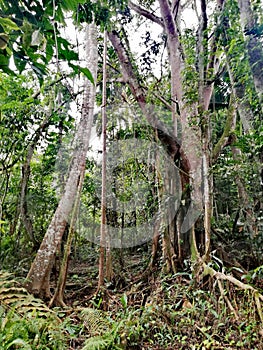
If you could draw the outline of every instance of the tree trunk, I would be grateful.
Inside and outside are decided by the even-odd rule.
[[[238,0],[238,2],[240,13],[240,21],[243,32],[245,35],[247,50],[248,50],[249,62],[253,77],[255,88],[259,96],[260,101],[263,102],[263,54],[262,43],[256,35],[255,36],[256,23],[251,6],[250,0]]]
[[[33,139],[28,146],[27,151],[26,158],[22,166],[21,190],[20,195],[20,209],[21,219],[29,237],[33,243],[36,251],[39,246],[38,242],[37,242],[34,234],[33,223],[28,213],[28,205],[27,201],[28,187],[28,183],[30,176],[31,161],[34,154],[35,149],[40,139],[42,134],[48,126],[50,121],[51,113],[48,113],[44,118],[35,133]]]
[[[60,268],[58,280],[55,292],[49,304],[49,307],[53,306],[53,304],[63,307],[67,306],[64,301],[64,292],[66,284],[67,272],[68,272],[69,260],[71,249],[72,242],[74,237],[76,221],[79,208],[80,201],[81,191],[83,184],[85,173],[84,171],[81,175],[79,183],[76,197],[72,212],[69,230],[67,240],[64,248],[64,252]]]
[[[104,42],[103,65],[103,71],[102,106],[102,172],[101,205],[101,219],[100,242],[100,248],[99,267],[98,290],[104,286],[104,269],[105,251],[105,247],[107,247],[106,263],[107,263],[106,269],[107,275],[111,275],[111,261],[110,254],[111,256],[110,247],[110,243],[107,239],[106,213],[107,202],[106,195],[106,175],[106,166],[107,156],[106,152],[107,130],[107,118],[106,109],[107,97],[106,90],[107,78],[106,74],[107,54],[107,33],[105,30],[104,35]]]
[[[182,79],[181,73],[184,69],[184,65],[178,32],[170,4],[167,0],[159,0],[161,14],[164,22],[165,29],[168,39],[168,50],[171,68],[171,74],[172,94],[177,96],[176,97],[179,109],[182,132],[181,151],[184,154],[188,164],[190,183],[192,187],[191,198],[191,204],[181,227],[182,233],[188,231],[194,224],[197,219],[200,215],[203,209],[202,186],[202,158],[199,156],[202,154],[201,141],[201,134],[199,128],[192,123],[191,118],[196,118],[198,114],[197,103],[194,102],[188,105],[185,103],[185,88]]]
[[[244,224],[250,236],[251,240],[255,238],[257,230],[256,229],[256,220],[255,216],[253,212],[253,202],[249,196],[249,195],[246,188],[245,182],[241,175],[237,174],[235,177],[236,182],[239,196],[239,200],[240,206],[244,214],[245,222]],[[240,162],[240,159],[242,155],[241,151],[236,147],[232,145],[231,149],[232,149],[233,158],[236,162]]]
[[[179,155],[180,143],[167,127],[157,118],[155,113],[152,113],[151,106],[148,105],[146,101],[146,96],[142,87],[141,87],[137,77],[134,71],[134,67],[129,56],[129,54],[123,44],[116,30],[108,33],[108,35],[110,40],[119,58],[120,63],[124,80],[128,83],[132,93],[135,99],[139,105],[147,120],[149,124],[157,130],[159,139],[170,154],[174,157]],[[182,159],[183,166],[188,166],[185,162],[183,156]],[[188,169],[183,169],[186,171]]]
[[[161,16],[162,19],[161,24],[167,35],[168,50],[171,68],[171,74],[172,78],[171,85],[171,91],[172,109],[178,107],[182,132],[182,140],[180,143],[176,137],[177,129],[177,111],[173,113],[174,128],[173,133],[169,132],[162,123],[153,116],[149,107],[146,102],[145,94],[138,81],[131,62],[127,48],[125,49],[116,31],[112,31],[109,35],[111,41],[119,57],[120,62],[124,78],[128,83],[133,93],[149,123],[159,130],[165,131],[165,140],[159,132],[158,135],[160,141],[169,144],[170,153],[174,158],[180,151],[182,169],[188,174],[187,181],[191,186],[192,190],[191,195],[191,203],[181,228],[182,234],[190,229],[203,211],[202,174],[202,167],[205,166],[205,174],[207,174],[207,168],[210,162],[205,154],[206,164],[201,152],[207,149],[202,149],[201,134],[200,128],[191,121],[195,118],[198,119],[198,102],[187,104],[185,100],[185,88],[181,74],[184,68],[184,64],[183,55],[178,32],[174,18],[174,14],[168,0],[159,0]],[[212,85],[205,88],[203,98],[206,109],[208,108],[208,104],[211,96]],[[206,224],[207,242],[207,249],[209,246],[209,221],[207,216]],[[208,196],[206,201],[207,209],[211,206],[211,198]],[[139,13],[141,9],[133,8]],[[208,209],[206,211],[207,215],[211,215]],[[154,18],[156,23],[161,22]],[[210,189],[205,193],[210,194]],[[211,64],[210,70],[214,67]]]
[[[250,103],[246,94],[246,88],[243,81],[240,81],[240,75],[232,61],[236,59],[235,55],[229,52],[229,47],[231,39],[228,38],[227,31],[229,28],[229,21],[227,17],[224,17],[223,22],[224,28],[225,30],[223,34],[224,46],[225,51],[226,55],[226,65],[228,72],[232,89],[236,104],[236,109],[238,110],[243,127],[245,133],[248,133],[252,128],[253,124],[254,116]]]
[[[65,229],[67,223],[75,201],[82,172],[85,172],[86,160],[86,154],[88,149],[91,129],[93,118],[93,113],[95,101],[96,87],[90,81],[86,81],[83,99],[81,118],[78,127],[75,140],[75,148],[68,178],[66,183],[64,192],[39,249],[27,277],[27,288],[32,292],[38,295],[43,295],[49,298],[50,296],[49,282],[51,269],[53,265],[55,254],[60,245]],[[98,54],[97,51],[97,30],[94,24],[87,25],[86,36],[86,49],[87,61],[94,80],[96,83]]]

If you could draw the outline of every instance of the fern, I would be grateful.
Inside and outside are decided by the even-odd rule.
[[[93,336],[103,334],[110,331],[112,327],[111,323],[110,322],[107,318],[107,317],[106,313],[102,312],[102,311],[91,308],[84,308],[81,313],[81,317],[83,320],[85,326],[88,330],[91,336]]]
[[[0,305],[8,310],[13,309],[21,315],[29,316],[31,314],[37,314],[43,316],[47,318],[56,318],[56,314],[45,305],[43,301],[29,294],[27,290],[21,286],[21,283],[9,273],[0,270]]]
[[[118,323],[108,318],[106,313],[99,310],[94,309],[90,308],[86,308],[81,311],[81,316],[84,320],[85,325],[89,331],[90,337],[85,342],[84,346],[81,350],[95,350],[100,349],[98,350],[115,349],[123,349],[115,345],[113,345],[115,341],[117,333],[119,329],[123,322]]]
[[[84,347],[83,346],[82,350],[100,350],[107,349],[107,348],[110,344],[112,341],[113,340],[109,337],[110,338],[104,338],[100,336],[94,336],[86,340]]]
[[[26,289],[22,287],[18,280],[10,274],[6,272],[0,271],[0,349],[4,350],[20,348],[25,350],[46,349],[58,350],[67,349],[66,342],[66,336],[61,331],[61,323],[55,312],[51,310],[44,304],[42,300],[36,298],[28,293]]]

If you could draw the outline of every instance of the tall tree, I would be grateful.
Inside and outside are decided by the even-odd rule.
[[[85,80],[81,116],[75,137],[74,150],[71,163],[70,170],[65,186],[64,192],[60,200],[56,211],[53,217],[39,249],[27,276],[27,285],[28,289],[35,293],[50,297],[50,275],[57,249],[58,250],[76,198],[78,191],[79,182],[86,167],[86,156],[89,144],[90,135],[93,118],[96,90],[96,84],[86,79]],[[93,22],[92,24],[87,25],[85,38],[86,52],[86,62],[91,70],[94,82],[96,82],[98,60],[97,45],[97,31],[96,26]]]
[[[195,69],[190,61],[193,60],[187,47],[183,46],[180,36],[180,27],[175,20],[175,14],[180,13],[180,9],[174,13],[175,7],[180,6],[179,2],[173,6],[167,1],[159,1],[161,19],[156,17],[145,9],[137,5],[132,7],[138,14],[146,17],[161,25],[167,36],[167,44],[171,73],[171,109],[173,113],[173,121],[175,133],[170,138],[169,144],[173,150],[173,157],[177,157],[179,148],[184,172],[188,173],[188,180],[192,189],[191,194],[191,203],[181,228],[182,232],[188,231],[193,225],[202,212],[205,205],[205,242],[207,255],[209,253],[210,237],[211,202],[211,182],[208,177],[208,170],[210,162],[209,145],[209,117],[208,108],[212,93],[213,85],[207,81],[207,70],[211,75],[216,74],[217,68],[215,56],[212,52],[208,58],[207,45],[207,18],[205,2],[203,2],[202,11],[200,20],[199,37],[198,43],[201,57]],[[145,94],[136,77],[128,54],[129,48],[124,49],[124,42],[120,42],[116,32],[111,32],[109,36],[116,51],[117,51],[124,75],[130,86],[133,93],[151,124],[158,129],[165,130],[160,120],[156,120],[147,107]],[[189,83],[185,78],[188,74],[194,77],[193,86],[189,87]],[[181,131],[178,138],[178,124]],[[171,133],[167,132],[166,139]],[[203,128],[197,127],[202,124]],[[174,144],[170,144],[172,139]]]
[[[173,159],[177,162],[179,157],[182,171],[182,185],[184,189],[191,189],[186,213],[178,216],[177,223],[178,237],[190,230],[198,220],[202,222],[197,231],[205,233],[197,238],[205,259],[209,259],[211,234],[211,223],[213,203],[213,183],[211,167],[225,147],[235,140],[231,135],[235,127],[235,109],[239,112],[246,132],[250,130],[258,112],[259,104],[252,106],[251,79],[260,79],[260,74],[256,74],[256,68],[260,69],[261,61],[258,54],[253,56],[253,52],[259,52],[259,46],[251,47],[246,39],[244,46],[235,46],[234,42],[244,43],[244,37],[240,29],[240,20],[242,28],[252,18],[251,9],[244,16],[244,9],[237,12],[237,2],[216,1],[213,16],[208,14],[207,1],[202,0],[194,6],[198,25],[193,29],[184,26],[182,20],[186,4],[175,0],[172,4],[164,0],[151,3],[148,10],[143,2],[138,5],[129,0],[128,7],[137,14],[139,18],[144,17],[149,21],[160,26],[160,31],[164,32],[169,60],[169,70],[171,74],[170,85],[170,95],[169,102],[160,97],[158,103],[162,103],[172,111],[173,131],[169,130],[153,112],[149,102],[156,103],[147,91],[147,83],[143,79],[143,75],[139,76],[140,69],[136,64],[130,48],[129,36],[126,32],[125,22],[121,27],[116,23],[114,28],[109,33],[109,37],[118,56],[124,80],[128,84],[133,95],[141,108],[149,123],[163,132],[158,132],[158,136],[163,143],[167,145]],[[213,153],[212,137],[212,124],[213,119],[212,106],[218,82],[224,74],[226,68],[228,71],[234,95],[238,99],[235,104],[231,98],[224,131]],[[259,40],[259,36],[245,31],[245,40],[248,34],[253,36],[254,43]],[[260,84],[255,81],[256,90],[260,98],[259,88]],[[156,9],[159,4],[160,16],[155,15]],[[242,6],[248,9],[248,2],[244,1]],[[193,237],[193,248],[192,252],[196,250]],[[160,78],[155,86],[163,82]],[[250,68],[253,75],[248,77]],[[181,251],[179,246],[175,251]],[[252,55],[254,60],[252,64]]]

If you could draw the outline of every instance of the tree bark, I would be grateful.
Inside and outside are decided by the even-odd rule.
[[[252,73],[256,91],[257,91],[261,103],[263,99],[263,54],[262,43],[259,39],[254,32],[256,26],[256,22],[253,13],[250,0],[238,0],[238,2],[240,13],[240,21],[243,32],[245,36],[247,51],[248,49],[249,62]]]
[[[202,154],[201,135],[199,128],[192,123],[191,119],[198,117],[197,103],[194,102],[189,105],[185,102],[185,88],[182,79],[182,72],[184,68],[183,54],[176,25],[170,4],[167,0],[159,0],[161,14],[164,22],[165,29],[168,39],[168,51],[171,69],[171,83],[172,99],[176,99],[179,108],[180,120],[182,131],[181,151],[184,154],[188,164],[190,183],[192,187],[191,198],[192,201],[181,228],[183,233],[190,229],[203,210],[202,185],[202,158],[199,156]],[[173,130],[177,131],[177,126],[175,125]]]
[[[99,267],[98,290],[104,286],[104,274],[105,250],[105,246],[107,246],[107,263],[110,264],[110,259],[108,259],[110,254],[110,242],[107,242],[106,210],[107,203],[106,196],[106,175],[106,166],[107,156],[106,151],[107,129],[107,120],[106,105],[107,101],[106,88],[107,78],[106,74],[107,54],[107,33],[105,30],[104,35],[104,42],[103,65],[103,71],[102,106],[102,171],[101,208],[101,216],[100,239],[100,248]],[[109,266],[106,266],[106,271],[109,272]]]
[[[78,127],[75,140],[75,148],[68,178],[66,183],[64,192],[39,249],[27,276],[27,289],[38,295],[42,296],[50,297],[49,281],[51,269],[53,265],[55,254],[60,245],[68,220],[74,204],[81,175],[85,171],[86,161],[86,154],[88,149],[91,129],[93,118],[93,113],[95,101],[96,87],[97,86],[86,80],[82,106],[81,118]],[[89,24],[86,30],[86,51],[87,61],[94,80],[96,83],[98,54],[97,51],[97,39],[96,26],[93,24]]]
[[[77,217],[80,201],[81,191],[83,184],[85,173],[84,171],[81,175],[79,183],[76,197],[72,212],[67,240],[64,248],[64,252],[60,268],[58,280],[55,292],[51,300],[50,299],[49,307],[53,306],[54,304],[63,307],[67,306],[64,301],[64,292],[66,284],[67,274],[68,270],[71,247],[74,236]]]
[[[180,48],[179,34],[178,33],[174,15],[172,9],[169,4],[168,0],[160,0],[159,3],[162,16],[166,33],[168,38],[168,50],[171,69],[171,91],[172,111],[172,115],[174,127],[174,133],[177,138],[178,136],[178,125],[179,117],[177,113],[177,104],[178,102],[180,111],[182,107],[182,102],[183,92],[182,85],[181,72],[183,67],[182,52]],[[180,4],[177,5],[180,6]]]

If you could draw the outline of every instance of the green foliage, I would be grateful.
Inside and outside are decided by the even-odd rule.
[[[80,4],[82,4],[86,2],[85,0],[61,0],[59,3],[59,4],[63,10],[68,11],[73,11],[75,12]]]
[[[247,264],[250,258],[250,264],[255,267],[259,264],[262,264],[262,244],[263,234],[261,221],[262,213],[261,201],[262,197],[262,190],[260,177],[261,167],[261,163],[260,159],[262,151],[262,127],[258,127],[258,129],[244,135],[236,135],[236,142],[232,145],[241,151],[238,157],[234,157],[230,147],[225,147],[219,158],[213,168],[214,178],[214,200],[216,208],[214,226],[223,232],[224,239],[235,246],[241,244],[244,248],[240,248],[236,255],[241,263]],[[254,220],[253,226],[255,234],[252,237],[248,227],[249,221],[247,213],[249,211]],[[240,194],[240,185],[246,193],[246,200],[237,198]],[[220,119],[216,127],[219,128],[221,123]]]
[[[96,1],[96,2],[89,0],[82,4],[79,4],[77,13],[75,15],[75,19],[77,22],[84,23],[82,22],[90,23],[94,20],[95,24],[103,30],[111,26],[111,21],[116,19],[117,14],[125,9],[127,2],[126,0],[119,0],[103,1]]]
[[[30,164],[30,175],[27,191],[27,206],[37,242],[41,242],[57,203],[53,174],[58,174],[57,189],[62,192],[70,161],[71,154],[62,154],[62,163],[58,164],[56,158],[63,136],[72,130],[74,121],[67,113],[69,97],[68,89],[56,81],[46,79],[49,64],[56,53],[59,61],[67,62],[75,74],[83,73],[93,84],[93,78],[89,70],[78,65],[78,56],[73,47],[60,33],[60,27],[65,24],[64,11],[73,11],[76,19],[83,23],[95,22],[102,30],[110,28],[115,21],[125,25],[133,18],[124,1],[78,1],[63,0],[54,2],[49,0],[37,1],[0,1],[0,68],[9,75],[1,74],[0,93],[0,154],[1,172],[0,263],[9,267],[14,266],[19,273],[29,261],[32,245],[19,217],[21,169],[32,141],[44,118],[49,115],[48,125],[42,132]],[[220,348],[261,349],[261,328],[252,296],[223,283],[223,296],[216,281],[203,279],[199,275],[195,281],[190,273],[179,273],[174,276],[165,276],[161,280],[156,276],[140,289],[128,290],[110,301],[118,305],[111,314],[88,308],[59,322],[57,315],[66,313],[62,310],[52,312],[39,300],[34,298],[12,278],[0,273],[0,344],[5,349],[69,349],[69,339],[83,349],[178,348],[207,349]],[[262,155],[262,127],[260,123],[261,107],[256,96],[253,86],[244,37],[240,27],[237,1],[225,3],[223,17],[228,20],[229,28],[222,24],[217,34],[220,38],[216,54],[221,59],[222,52],[227,52],[230,66],[235,73],[234,85],[245,89],[245,101],[249,103],[255,117],[253,124],[255,130],[243,136],[241,122],[233,133],[237,140],[232,145],[241,151],[239,159],[235,159],[230,145],[225,147],[213,168],[214,182],[214,209],[213,228],[218,236],[213,236],[213,243],[219,248],[218,240],[221,239],[238,262],[247,264],[250,270],[241,277],[262,288],[262,266],[256,268],[256,260],[262,265],[262,251],[263,235],[259,220],[262,215],[262,190],[258,175],[262,165],[259,160]],[[144,222],[158,210],[158,191],[162,186],[154,177],[155,170],[131,156],[114,168],[115,183],[111,190],[119,200],[125,204],[139,191],[134,178],[145,184],[141,187],[146,194],[149,186],[149,196],[145,198],[143,210],[138,210],[126,216],[108,214],[107,221],[113,225],[130,225],[134,216],[138,223]],[[84,215],[79,219],[76,237],[76,252],[83,251],[82,260],[89,259],[90,253],[84,244],[88,234],[96,235],[95,225],[100,222],[99,180],[101,175],[93,160],[88,158],[81,202]],[[192,104],[198,102],[199,97],[198,44],[195,29],[183,29],[180,36],[184,60],[182,75],[185,95],[184,103]],[[134,113],[140,122],[131,124],[130,114],[116,110],[109,111],[108,141],[128,143],[134,138],[144,140],[156,140],[154,130],[143,126],[142,113]],[[225,73],[216,79],[212,120],[213,135],[212,142],[216,143],[223,133],[226,125],[226,115],[231,89],[229,76]],[[155,105],[160,104],[160,100],[156,101],[156,93],[170,103],[170,76],[166,66],[160,79],[144,80],[143,76],[138,77],[143,88],[148,87],[148,102]],[[148,31],[142,36],[147,49],[141,58],[142,67],[147,74],[154,75],[151,66],[160,50],[160,45],[166,43],[164,36],[160,42],[152,39]],[[120,82],[108,84],[107,95],[111,102],[119,101],[121,96],[133,102],[129,89]],[[109,79],[114,82],[120,76],[116,53],[111,46],[108,52],[108,60],[114,72]],[[258,232],[251,240],[245,220],[248,210],[253,212]],[[23,73],[29,66],[34,74],[12,77],[8,64],[12,54],[18,71]],[[258,16],[257,25],[249,35],[262,36],[259,1],[252,0]],[[241,180],[249,199],[247,208],[240,202],[237,180]],[[212,256],[211,266],[217,271],[224,271],[223,260]],[[171,112],[159,111],[154,113],[172,127]],[[230,311],[224,297],[228,298],[238,312],[238,321]],[[56,108],[59,91],[65,105]],[[34,79],[36,75],[42,84],[40,92],[36,94],[38,86]],[[98,136],[101,132],[100,116],[96,116]],[[74,283],[81,281],[78,272],[73,275]],[[145,1],[144,8],[151,8],[153,1]],[[102,302],[101,298],[92,301],[98,308]],[[128,36],[122,31],[121,40],[128,40]],[[149,292],[149,282],[154,286],[153,291]],[[242,270],[232,269],[231,274]],[[96,272],[89,277],[96,279]],[[143,294],[147,301],[142,303]],[[61,168],[54,169],[55,164]]]
[[[0,271],[0,342],[3,350],[20,348],[33,350],[38,349],[42,350],[51,348],[57,350],[67,349],[66,343],[66,339],[61,332],[60,321],[54,312],[49,309],[42,301],[31,296],[11,274]]]
[[[13,30],[19,30],[19,28],[16,23],[9,18],[7,18],[1,17],[0,20],[0,25],[3,29],[6,32],[4,33],[9,33]]]
[[[122,325],[122,322],[118,323],[114,321],[101,311],[89,308],[85,308],[81,313],[81,317],[84,321],[89,332],[90,336],[85,342],[84,346],[81,350],[104,350],[108,349],[117,350],[122,348],[118,346],[115,342],[118,338],[117,334],[119,329]]]
[[[2,266],[20,265],[28,261],[28,253],[26,249],[32,250],[32,236],[29,240],[28,232],[20,221],[20,199],[22,168],[32,148],[33,153],[30,164],[30,174],[27,184],[26,198],[27,212],[27,217],[32,221],[33,231],[36,242],[41,242],[42,238],[49,223],[50,218],[57,204],[57,195],[54,183],[55,163],[62,135],[67,132],[73,127],[74,119],[68,112],[68,108],[71,98],[66,87],[58,80],[47,79],[40,90],[36,91],[35,79],[32,74],[11,76],[1,72],[0,93],[0,170],[1,218],[3,222],[0,228],[0,260]],[[59,93],[63,93],[64,101],[58,110],[56,99]]]
[[[0,33],[3,31],[2,37],[6,43],[2,42],[0,34],[0,69],[4,72],[11,74],[12,72],[9,68],[9,62],[12,54],[14,58],[14,62],[19,73],[21,73],[29,66],[39,79],[40,85],[44,82],[43,78],[48,72],[48,64],[56,52],[59,59],[70,63],[75,73],[77,69],[83,73],[89,80],[93,81],[90,71],[86,68],[82,68],[71,63],[78,60],[78,54],[72,49],[72,45],[61,35],[59,23],[65,26],[65,20],[64,15],[66,11],[77,11],[78,4],[80,4],[84,1],[74,1],[64,0],[59,2],[55,8],[53,1],[44,1],[43,4],[37,1],[33,3],[6,1],[5,3],[0,4]]]
[[[242,276],[242,279],[246,280],[248,283],[256,285],[259,285],[262,290],[263,288],[262,282],[263,280],[263,265],[262,265],[258,267],[257,268],[250,271],[246,274]]]
[[[107,349],[111,339],[106,337],[96,336],[98,337],[92,337],[88,339],[85,343],[84,348],[83,346],[82,350],[94,350]]]
[[[79,72],[83,73],[88,79],[92,84],[94,84],[94,80],[92,75],[89,69],[88,68],[84,68],[78,65],[75,65],[71,63],[69,63],[69,65],[73,70],[76,74],[79,74]]]
[[[106,314],[99,310],[98,310],[91,308],[86,308],[81,311],[81,315],[80,315],[86,326],[88,330],[89,334],[93,336],[98,334],[102,334],[109,331],[111,329],[111,325],[109,320],[107,319]]]
[[[252,346],[256,349],[260,349],[262,345],[260,333],[260,322],[251,303],[253,296],[244,291],[232,290],[225,283],[224,288],[225,295],[231,296],[231,303],[235,304],[239,314],[239,319],[235,321],[235,316],[229,310],[215,283],[212,291],[202,288],[196,288],[191,275],[187,273],[179,273],[173,276],[166,276],[156,284],[144,307],[134,307],[131,302],[123,311],[119,310],[117,316],[118,322],[122,321],[115,344],[126,349],[135,347],[140,348],[146,347],[151,348],[160,347],[164,349],[181,349],[185,348],[204,349],[222,347],[226,348],[234,346],[238,349],[245,349]]]

